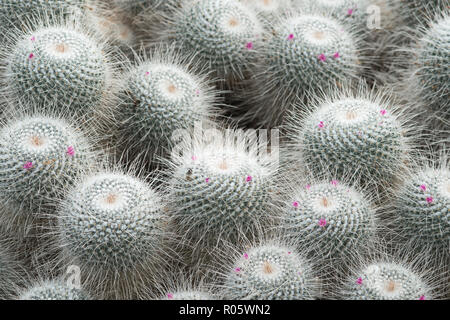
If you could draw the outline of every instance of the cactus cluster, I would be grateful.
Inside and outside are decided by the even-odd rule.
[[[449,1],[441,0],[0,0],[0,299],[39,300],[303,300],[315,299],[410,300],[446,299],[450,298],[450,247],[449,98]],[[183,312],[168,301],[166,313]],[[192,304],[183,302],[186,316]],[[64,272],[77,271],[65,279]]]

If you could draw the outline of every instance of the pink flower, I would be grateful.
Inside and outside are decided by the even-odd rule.
[[[252,50],[253,48],[253,42],[249,42],[246,44],[246,48],[249,50]]]
[[[429,196],[431,197],[427,197],[426,200],[428,204],[431,204],[433,201],[433,197]]]
[[[419,187],[424,191],[426,191],[426,186],[427,185],[423,184]]]
[[[31,59],[35,58],[34,57],[34,54],[32,53],[31,52],[28,58]]]
[[[288,254],[291,254],[291,252],[288,252]]]
[[[247,253],[243,253],[245,254],[243,255],[245,259],[248,259],[249,257]]]
[[[295,208],[298,208],[299,204],[296,200],[295,202],[294,200],[293,205]]]
[[[207,183],[211,182],[210,181],[210,178],[206,178],[205,181]]]
[[[310,190],[311,186],[311,184],[310,186],[309,184],[304,187],[308,190]]]
[[[28,162],[26,162],[23,166],[24,169],[27,170],[31,169],[33,167],[33,163],[30,161]]]
[[[71,146],[70,145],[67,149],[66,153],[70,156],[74,156],[75,152],[73,147]]]
[[[339,52],[335,52],[337,53],[334,53],[333,57],[337,59],[337,58],[341,57],[340,56]]]
[[[323,53],[319,55],[318,58],[319,60],[324,62],[325,60],[326,62],[326,58],[325,53],[324,55]]]
[[[425,296],[423,295],[421,295],[419,299],[420,300],[425,300]]]
[[[293,40],[294,38],[294,34],[289,34],[288,39],[289,40]]]
[[[318,225],[321,227],[325,227],[327,223],[326,219],[323,219],[323,218],[319,220]]]
[[[353,13],[353,9],[348,9],[347,13],[350,17]]]
[[[363,278],[359,277],[356,282],[357,284],[361,285],[362,283],[362,279]]]
[[[322,121],[320,121],[318,125],[319,128],[323,128],[324,126],[324,122]]]
[[[251,182],[252,180],[252,176],[247,176],[246,178],[246,182]]]
[[[338,181],[336,180],[332,180],[331,183],[332,185],[337,186],[338,185]]]
[[[235,272],[240,272],[241,270],[239,267],[237,268],[235,268]]]
[[[36,40],[35,37],[36,36],[33,36],[29,39],[33,42]]]
[[[387,111],[384,109],[383,108],[380,112],[380,113],[383,117],[385,115]]]
[[[196,161],[197,159],[198,158],[194,155],[191,157],[192,161]]]
[[[167,295],[168,299],[173,299],[173,294],[172,293],[168,293]]]
[[[197,89],[195,93],[196,93],[197,97],[198,96],[200,95],[200,91]]]
[[[149,74],[151,73],[147,71],[145,74],[147,76],[151,75]]]

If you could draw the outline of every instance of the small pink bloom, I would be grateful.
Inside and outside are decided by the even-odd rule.
[[[425,296],[423,295],[421,295],[419,299],[420,300],[425,300]]]
[[[289,40],[293,40],[294,38],[294,34],[289,34],[288,39]]]
[[[331,183],[332,185],[337,186],[338,185],[338,181],[336,180],[332,180]]]
[[[361,277],[359,277],[356,282],[357,284],[361,285],[362,283],[363,282]]]
[[[36,40],[35,37],[36,36],[33,36],[29,39],[33,42]]]
[[[241,270],[239,267],[237,268],[235,268],[235,272],[240,272]]]
[[[249,42],[246,44],[246,48],[249,50],[252,50],[253,48],[253,42]]]
[[[31,169],[33,167],[33,163],[30,161],[28,162],[26,162],[23,166],[24,169],[27,170]]]
[[[200,95],[200,91],[197,89],[195,93],[196,93],[197,97],[198,96]]]
[[[433,197],[427,197],[426,200],[428,204],[431,204],[433,201]]]
[[[419,187],[424,191],[426,191],[426,186],[427,185],[423,184]]]
[[[347,13],[350,17],[353,13],[353,9],[348,9]]]
[[[339,52],[335,52],[337,53],[334,53],[333,57],[337,59],[338,58],[340,58],[340,56]]]
[[[385,115],[387,111],[384,109],[383,108],[380,112],[380,113],[383,117]]]
[[[147,71],[145,74],[147,76],[151,75],[149,74],[151,73]]]
[[[320,121],[318,125],[319,128],[323,128],[324,126],[324,122],[322,121]]]
[[[168,299],[173,299],[173,294],[172,293],[168,293],[167,295]]]
[[[299,204],[296,200],[295,202],[294,200],[293,205],[295,208],[298,208]]]
[[[250,258],[249,257],[247,253],[244,253],[244,258],[246,259]]]
[[[70,145],[67,149],[66,153],[70,156],[74,156],[75,152],[73,147],[71,146]]]
[[[288,254],[291,254],[291,252],[288,252]]]
[[[211,182],[210,181],[210,178],[206,178],[205,181],[207,183]]]
[[[247,176],[246,178],[246,182],[251,182],[252,180],[252,176]]]
[[[308,186],[307,184],[305,188],[308,190],[310,190],[311,186],[311,185],[308,184]]]
[[[28,58],[31,59],[35,58],[34,57],[34,54],[32,53],[31,52]]]
[[[323,53],[319,55],[318,58],[319,60],[324,62],[325,60],[326,62],[326,58],[325,53],[324,55]]]
[[[320,219],[318,223],[320,227],[325,227],[327,223],[326,219],[322,219],[324,218]]]
[[[194,155],[191,157],[192,161],[196,161],[197,159],[198,158]]]

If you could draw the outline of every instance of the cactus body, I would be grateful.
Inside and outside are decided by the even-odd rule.
[[[30,288],[20,295],[19,299],[22,300],[90,300],[89,296],[83,289],[70,286],[66,284],[61,281],[47,281],[40,284],[34,286]]]

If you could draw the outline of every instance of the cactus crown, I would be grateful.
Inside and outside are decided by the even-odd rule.
[[[119,270],[132,268],[150,257],[155,257],[161,233],[162,210],[159,196],[148,186],[137,178],[120,173],[106,172],[88,176],[75,187],[64,202],[60,211],[59,224],[60,239],[67,254],[86,265],[94,265],[106,269]]]
[[[269,300],[305,300],[314,299],[317,293],[316,288],[316,284],[310,264],[292,249],[288,247],[269,242],[264,244],[254,246],[250,248],[235,259],[232,270],[227,272],[224,287],[224,291],[223,296],[227,299],[250,299],[254,300],[258,299]]]

